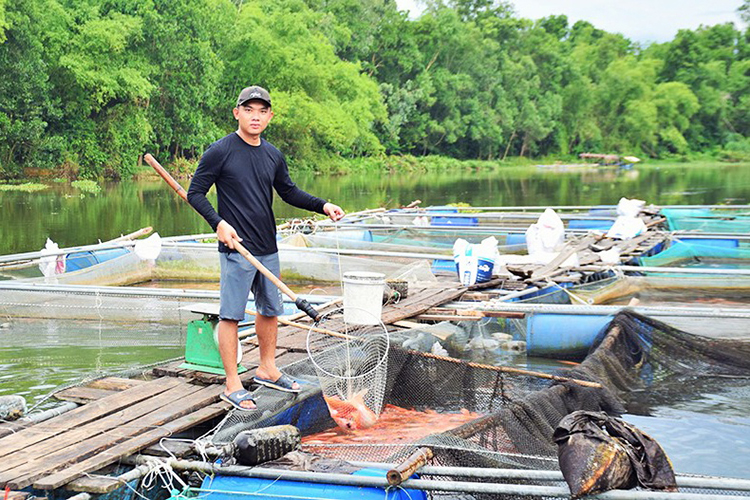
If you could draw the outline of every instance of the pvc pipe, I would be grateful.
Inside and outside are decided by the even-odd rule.
[[[452,476],[482,478],[494,478],[527,479],[539,481],[565,481],[562,472],[555,470],[537,470],[515,469],[482,468],[433,466],[423,466],[418,472],[427,475]],[[677,486],[683,488],[695,488],[718,489],[741,491],[750,491],[750,480],[737,478],[730,478],[710,476],[700,476],[676,475]],[[396,464],[356,461],[347,461],[352,465],[364,467],[379,468],[387,470],[393,468]]]
[[[348,229],[355,228],[359,229],[363,228],[370,229],[388,229],[392,230],[407,229],[418,231],[444,231],[461,232],[462,234],[475,233],[488,233],[493,234],[505,232],[511,232],[518,233],[524,231],[527,226],[514,226],[509,227],[503,226],[452,226],[448,225],[444,226],[419,226],[407,224],[376,224],[351,224],[348,228],[345,226],[339,226],[338,230],[342,231]],[[586,229],[572,229],[566,228],[565,232],[569,234],[588,234],[591,230]],[[329,225],[319,225],[319,228],[333,228],[333,224]]]
[[[62,248],[56,251],[46,252],[39,251],[11,254],[0,256],[0,264],[11,262],[32,260],[45,257],[81,253],[83,252],[92,251],[116,249],[134,247],[139,240],[128,240],[114,241],[81,246]],[[215,238],[216,234],[206,234],[206,235],[166,237],[162,238],[162,244],[173,241],[181,241],[185,239],[200,239],[197,237],[211,238]]]
[[[731,308],[665,307],[639,306],[634,307],[622,306],[593,305],[555,304],[522,304],[502,302],[486,302],[478,307],[473,304],[465,305],[459,302],[452,302],[442,307],[450,307],[458,309],[469,308],[487,311],[532,313],[546,313],[580,315],[613,315],[625,309],[629,309],[649,317],[667,316],[678,317],[738,318],[743,319],[750,319],[750,309],[743,308],[729,309]]]
[[[343,248],[311,247],[283,246],[280,245],[278,250],[283,251],[315,252],[335,254],[350,255],[378,256],[389,257],[424,259],[436,259],[443,260],[448,259],[453,260],[452,253],[439,254],[431,253],[403,252],[395,252],[371,250],[364,250]],[[182,248],[186,248],[205,249],[207,244],[195,243],[179,243],[177,244],[166,245]]]
[[[533,293],[538,291],[540,289],[536,286],[532,286],[532,287],[506,294],[496,300],[500,301],[507,301]]]
[[[676,231],[669,233],[676,239],[686,238],[693,239],[720,239],[743,240],[750,240],[750,235],[746,234],[738,233],[710,232],[703,232],[697,233],[688,231],[684,231]]]
[[[508,210],[539,210],[543,211],[549,208],[556,210],[578,210],[601,209],[616,209],[618,205],[589,205],[537,206],[509,206],[499,207],[495,206],[485,207],[450,207],[451,209],[464,210],[495,210],[499,211]],[[698,208],[721,209],[750,209],[750,205],[659,205],[654,208]],[[440,207],[427,207],[423,208],[408,209],[411,210],[419,210],[423,211],[431,209],[436,209]]]
[[[65,248],[54,251],[43,253],[40,251],[12,254],[0,256],[0,263],[31,260],[43,257],[63,255],[74,253],[79,253],[89,251],[113,249],[117,249],[135,246],[136,241],[123,241],[115,243],[105,243],[74,247]]]
[[[28,422],[33,424],[37,424],[44,421],[63,414],[79,407],[79,404],[72,402],[67,402],[50,409],[37,413],[30,414],[18,420],[25,422]]]
[[[590,265],[573,268],[575,270],[598,271],[619,270],[629,272],[671,273],[692,274],[723,275],[733,275],[750,276],[750,269],[732,269],[710,268],[693,268],[671,267],[628,266],[628,265],[603,266]]]
[[[261,478],[272,480],[282,480],[382,488],[389,488],[386,478],[355,476],[347,474],[310,472],[236,466],[219,466],[205,462],[165,459],[166,463],[176,470],[196,471],[208,474],[218,474],[232,476]],[[486,494],[569,498],[571,492],[565,487],[503,484],[409,479],[399,486],[405,489]],[[748,496],[694,494],[677,492],[668,492],[629,490],[613,490],[587,498],[606,500],[746,500]],[[126,458],[127,463],[146,464],[147,460],[141,456]]]
[[[540,214],[505,212],[494,213],[490,212],[486,213],[444,213],[427,209],[426,211],[414,212],[392,212],[370,216],[369,218],[377,218],[382,215],[388,217],[409,217],[417,215],[420,216],[439,217],[462,218],[470,219],[473,218],[484,219],[499,218],[501,219],[506,218],[511,219],[515,218],[524,219],[538,219]],[[572,214],[562,213],[557,215],[562,219],[574,219],[591,220],[614,221],[616,216],[596,216],[585,214]],[[342,224],[341,219],[336,223]],[[343,223],[346,224],[346,220],[344,219]],[[335,224],[326,224],[330,226]]]
[[[27,283],[10,280],[0,281],[0,291],[4,290],[34,292],[69,293],[69,294],[88,295],[127,296],[199,299],[219,299],[219,291],[213,290],[183,289],[155,288],[115,286],[75,285],[60,285],[41,283]],[[305,297],[309,302],[317,304],[333,300],[337,297],[307,294],[301,296]]]

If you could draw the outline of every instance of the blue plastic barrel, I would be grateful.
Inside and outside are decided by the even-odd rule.
[[[509,233],[506,237],[505,245],[526,245],[526,237],[525,233]]]
[[[454,207],[446,206],[433,206],[426,208],[426,212],[428,212],[431,214],[449,214],[454,213],[452,214],[458,213],[458,209]]]
[[[425,491],[397,488],[386,491],[382,488],[366,487],[295,481],[239,477],[217,475],[213,477],[207,476],[201,486],[202,491],[200,496],[202,500],[246,500],[250,498],[257,500],[277,500],[281,498],[288,498],[366,500],[427,500]],[[379,469],[363,469],[353,473],[354,476],[379,477],[385,478],[386,471]]]
[[[66,272],[71,272],[86,268],[121,256],[129,253],[129,250],[124,248],[112,249],[71,253],[66,256]]]
[[[450,273],[457,272],[457,267],[455,261],[452,259],[434,259],[432,263],[431,270],[433,273],[442,272],[448,272]]]
[[[613,226],[614,221],[608,220],[575,219],[571,219],[568,223],[568,229],[602,230],[603,231],[609,230]]]
[[[711,247],[718,248],[739,248],[739,239],[719,238],[688,238],[680,237],[680,241],[684,243],[692,243],[698,245]]]
[[[600,331],[611,322],[613,316],[601,315],[591,315],[540,313],[535,313],[527,316],[527,353],[532,356],[545,357],[559,359],[578,359],[585,356]]]
[[[603,217],[617,217],[617,212],[616,207],[606,206],[594,206],[589,209],[588,215],[592,216]]]
[[[475,217],[462,217],[440,216],[433,216],[431,220],[431,226],[478,226],[479,220]]]

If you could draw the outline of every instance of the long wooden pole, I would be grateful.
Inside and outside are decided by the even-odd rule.
[[[299,297],[290,289],[276,276],[269,270],[242,245],[238,244],[234,248],[259,271],[287,296],[294,301],[296,306],[317,322],[321,316],[309,302],[304,299]],[[187,202],[187,193],[183,187],[166,171],[152,155],[147,153],[144,157],[145,161],[175,190],[180,197]]]
[[[470,367],[493,371],[523,375],[553,380],[561,382],[569,382],[586,387],[599,388],[603,387],[599,383],[555,375],[534,371],[504,366],[497,366],[465,361],[455,358],[433,354],[428,352],[424,352],[412,350],[406,350],[407,353],[422,357],[445,361],[457,364],[462,364]]]

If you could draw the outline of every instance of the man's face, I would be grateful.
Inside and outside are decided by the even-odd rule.
[[[259,136],[265,130],[273,115],[271,109],[265,102],[258,100],[251,100],[233,109],[234,117],[238,122],[241,131],[251,136]]]

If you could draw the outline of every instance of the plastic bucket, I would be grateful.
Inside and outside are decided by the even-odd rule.
[[[352,271],[343,274],[343,289],[344,321],[349,324],[368,325],[377,325],[380,321],[382,310],[382,304],[385,281],[385,275],[380,273],[361,271]]]

